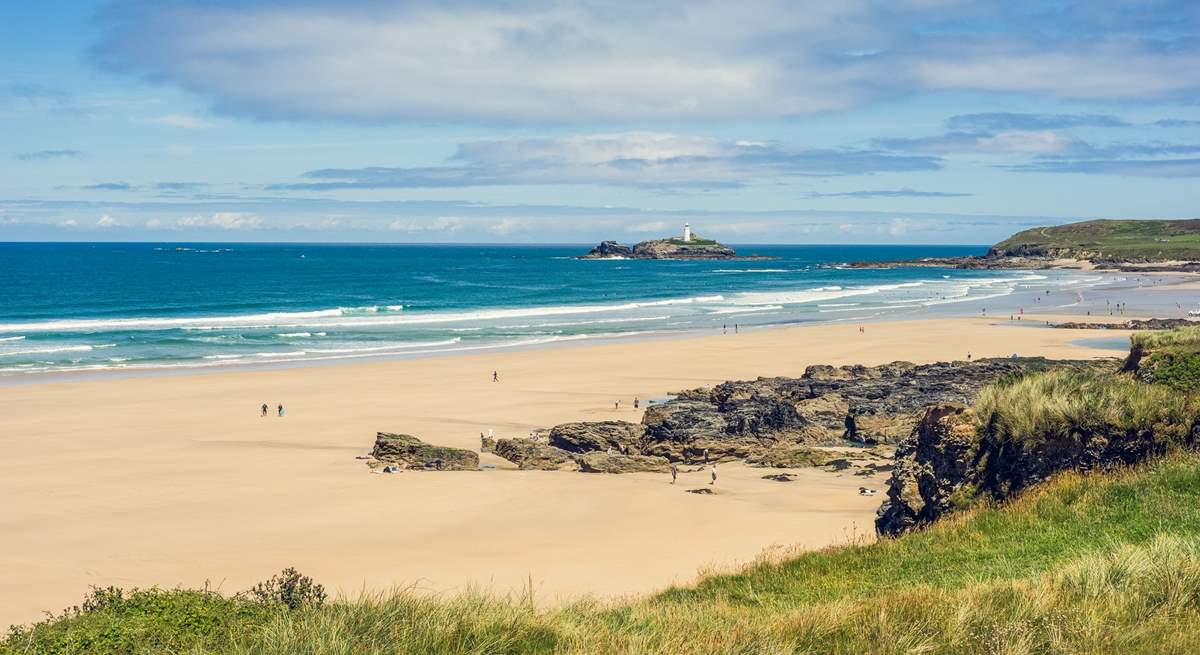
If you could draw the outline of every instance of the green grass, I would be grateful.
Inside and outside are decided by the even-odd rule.
[[[1136,333],[1131,337],[1132,347],[1132,358],[1136,359],[1140,377],[1152,383],[1181,391],[1195,392],[1200,390],[1200,327],[1188,327],[1169,330]]]
[[[674,238],[666,239],[666,242],[674,246],[686,247],[719,245],[717,241],[710,239],[705,239],[693,237],[690,241],[683,241],[683,239],[675,236]]]
[[[974,408],[981,425],[987,426],[991,437],[1002,440],[1027,441],[1038,439],[1069,439],[1078,434],[1099,434],[1116,435],[1149,434],[1163,445],[1184,444],[1196,416],[1195,398],[1189,394],[1164,386],[1142,384],[1130,377],[1090,370],[1053,370],[1002,381],[981,390]]]
[[[583,600],[564,607],[537,610],[528,598],[497,598],[474,594],[433,597],[403,591],[318,606],[263,605],[244,598],[224,599],[208,592],[152,591],[13,633],[0,647],[0,653],[236,653],[240,654],[525,653],[1188,653],[1200,650],[1200,455],[1179,453],[1139,468],[1105,476],[1064,474],[1001,507],[985,506],[900,538],[766,560],[735,574],[709,576],[699,584],[640,599],[608,604]]]
[[[1121,259],[1138,261],[1185,260],[1200,259],[1200,220],[1096,220],[1051,227],[1034,228],[1020,232],[994,246],[992,251],[1004,254],[1042,254],[1057,252],[1100,259]]]

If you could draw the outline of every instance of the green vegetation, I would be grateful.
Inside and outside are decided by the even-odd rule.
[[[1002,507],[985,506],[900,538],[763,561],[736,574],[710,576],[694,587],[674,589],[646,599],[611,604],[583,601],[561,608],[536,609],[528,597],[503,599],[474,594],[432,597],[406,591],[326,604],[262,602],[244,596],[226,599],[207,591],[106,592],[91,606],[13,633],[0,646],[0,653],[287,653],[796,653],[1186,653],[1200,648],[1200,456],[1183,452],[1140,468],[1108,476],[1064,474]]]
[[[1187,220],[1097,220],[1052,227],[1035,228],[1023,231],[993,246],[992,252],[1001,255],[1042,255],[1065,256],[1094,259],[1137,261],[1200,260],[1200,219]]]
[[[1196,414],[1194,398],[1169,387],[1143,384],[1132,378],[1091,370],[1053,370],[1002,381],[983,390],[976,401],[975,410],[981,424],[987,426],[991,435],[1002,440],[1016,441],[1073,439],[1082,434],[1146,434],[1164,445],[1181,444],[1186,441]]]
[[[1136,354],[1137,361],[1131,363],[1137,367],[1138,375],[1144,381],[1181,391],[1192,392],[1200,390],[1200,326],[1179,328],[1172,330],[1135,333],[1131,338],[1132,352]]]
[[[682,247],[694,247],[719,245],[717,241],[710,239],[706,239],[694,237],[689,241],[684,241],[682,238],[676,237],[665,239],[665,241],[671,245]]]

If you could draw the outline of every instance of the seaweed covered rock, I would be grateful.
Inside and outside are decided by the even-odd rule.
[[[603,421],[599,422],[576,422],[557,425],[549,431],[549,445],[574,453],[597,451],[606,451],[611,447],[632,454],[639,454],[645,431],[644,425],[623,421]]]
[[[431,445],[411,435],[378,432],[372,453],[377,460],[401,465],[409,469],[458,470],[477,470],[479,463],[478,453],[469,450]]]
[[[494,454],[515,464],[522,470],[552,470],[575,469],[575,465],[572,453],[548,444],[528,439],[500,439],[495,442],[493,450]]]
[[[590,452],[575,456],[581,472],[589,473],[615,473],[613,474],[640,472],[668,472],[670,464],[667,459],[661,457],[638,455],[607,454],[606,452]]]

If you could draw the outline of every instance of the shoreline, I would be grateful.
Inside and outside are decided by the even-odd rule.
[[[380,361],[406,361],[489,353],[528,352],[545,349],[572,348],[608,344],[712,337],[718,328],[663,330],[638,331],[541,337],[532,338],[539,343],[499,342],[407,352],[332,355],[276,361],[269,359],[259,362],[168,362],[137,364],[128,366],[108,365],[86,368],[0,374],[0,388],[81,381],[134,378],[158,378],[179,376],[328,367]],[[975,305],[1018,302],[1023,298],[1031,301],[1037,293],[1031,289],[995,296],[936,302],[925,305],[859,308],[852,310],[822,310],[821,314],[862,312],[866,315],[849,315],[832,318],[786,318],[760,323],[739,323],[746,332],[787,329],[801,325],[820,325],[852,322],[865,324],[891,321],[967,317],[974,315],[966,310]],[[1181,291],[1200,291],[1200,273],[1160,273],[1170,281],[1162,285],[1144,286],[1121,279],[1111,279],[1075,290],[1067,288],[1059,289],[1055,293],[1067,293],[1107,291],[1118,292],[1133,290],[1172,287]],[[754,319],[753,312],[747,311],[747,318]],[[730,320],[740,314],[729,313]],[[1030,309],[1040,308],[1030,304]]]

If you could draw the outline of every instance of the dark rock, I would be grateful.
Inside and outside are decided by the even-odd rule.
[[[690,489],[686,492],[701,495],[714,495],[715,491],[711,488],[707,487],[703,487],[705,488]]]
[[[576,468],[572,454],[562,449],[548,444],[527,439],[498,439],[495,444],[493,452],[498,456],[515,464],[522,470],[553,470],[572,469]]]
[[[941,405],[927,410],[911,436],[897,447],[893,472],[888,484],[887,499],[877,512],[876,531],[884,535],[895,535],[937,519],[949,508],[952,497],[967,480],[967,474],[974,461],[979,441],[973,412],[960,405]]]
[[[849,460],[842,458],[834,459],[828,462],[827,466],[831,467],[834,471],[840,472],[853,467],[853,465]]]
[[[628,246],[619,243],[615,241],[604,241],[580,258],[587,259],[610,258],[631,258],[633,255],[633,249]]]
[[[780,473],[782,474],[773,474],[762,476],[762,479],[766,480],[770,480],[780,482],[790,482],[794,481],[795,477],[794,475]]]
[[[623,421],[604,421],[600,422],[577,422],[557,425],[549,431],[549,445],[574,453],[580,453],[596,451],[606,451],[611,447],[621,452],[622,446],[627,454],[640,454],[645,430],[644,425]]]
[[[979,497],[1001,500],[1011,498],[1033,484],[1064,470],[1091,471],[1132,464],[1165,452],[1172,442],[1151,430],[1131,432],[1101,424],[1080,425],[1066,434],[1022,435],[1018,438],[998,432],[995,426],[979,425],[971,410],[953,404],[929,408],[910,437],[897,448],[894,469],[888,482],[887,499],[877,512],[876,529],[882,535],[897,535],[935,520],[957,507]],[[1194,419],[1191,426],[1166,426],[1182,434],[1180,445],[1193,446],[1200,437],[1200,422]]]
[[[1088,322],[1067,322],[1055,324],[1052,327],[1066,329],[1108,329],[1131,330],[1163,330],[1181,327],[1200,325],[1200,321],[1195,321],[1179,318],[1162,319],[1157,317],[1149,319],[1134,319],[1118,323]]]
[[[408,469],[459,470],[478,470],[478,453],[468,450],[430,445],[411,435],[386,433],[379,432],[371,454],[378,460],[400,465]]]
[[[589,452],[574,457],[581,471],[587,473],[612,473],[616,474],[638,472],[669,472],[670,463],[665,458],[652,456],[609,454],[602,452]]]

